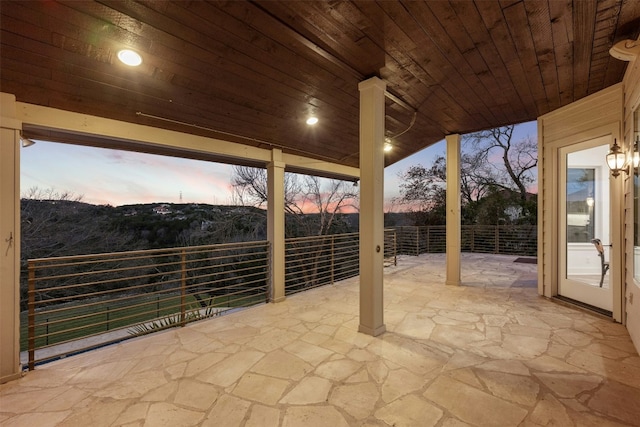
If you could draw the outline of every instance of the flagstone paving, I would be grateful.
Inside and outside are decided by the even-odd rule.
[[[640,425],[640,359],[623,325],[539,297],[535,287],[536,265],[513,263],[515,257],[463,254],[463,287],[444,286],[444,254],[401,258],[397,266],[385,269],[385,320],[387,332],[377,338],[358,333],[358,278],[297,294],[280,303],[264,305],[96,350],[43,365],[18,380],[0,386],[0,426],[141,426],[147,427],[168,426],[332,426],[607,426]]]

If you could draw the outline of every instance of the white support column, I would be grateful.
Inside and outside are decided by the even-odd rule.
[[[386,329],[383,319],[384,218],[383,203],[384,153],[383,149],[385,126],[385,95],[386,83],[377,77],[373,77],[359,84],[360,96],[360,240],[359,248],[360,254],[360,320],[359,331],[374,336],[384,333]]]
[[[457,286],[461,284],[461,269],[460,264],[461,242],[461,209],[460,202],[461,196],[460,173],[460,143],[461,139],[459,134],[446,135],[447,156],[446,163],[446,278],[445,283],[448,285],[453,285]]]
[[[19,132],[22,126],[21,122],[16,119],[15,96],[6,94],[0,94],[0,384],[17,378],[21,375],[20,356],[19,306],[20,246],[20,161]]]
[[[284,175],[285,165],[282,161],[282,151],[279,149],[272,149],[272,161],[267,165],[268,185],[267,191],[268,193],[268,222],[267,226],[268,232],[268,239],[271,245],[271,273],[270,277],[271,283],[271,302],[282,302],[285,298],[285,236],[284,191]]]

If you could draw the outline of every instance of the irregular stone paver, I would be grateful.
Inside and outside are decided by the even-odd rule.
[[[345,419],[336,409],[331,406],[303,406],[301,407],[291,407],[286,410],[282,426],[285,427],[324,427],[328,426],[337,427],[348,427],[348,423]]]
[[[549,343],[548,339],[535,337],[509,334],[506,334],[504,338],[502,347],[506,350],[512,352],[519,358],[524,359],[528,359],[539,356],[547,350]]]
[[[527,416],[527,411],[520,407],[460,382],[444,377],[439,377],[428,387],[424,395],[428,399],[445,408],[458,418],[466,422],[477,425],[499,427],[509,425],[517,425]]]
[[[386,379],[382,386],[382,399],[386,402],[390,402],[398,398],[414,391],[420,390],[424,385],[426,381],[423,377],[414,374],[404,369],[390,371],[386,378]]]
[[[527,376],[515,375],[507,373],[483,370],[478,370],[477,374],[487,387],[492,394],[506,400],[528,406],[533,406],[537,400],[539,389],[539,384]]]
[[[518,360],[500,360],[496,361],[492,361],[484,363],[478,366],[478,368],[494,371],[509,373],[517,375],[529,375],[530,373],[529,369],[525,365],[524,363]]]
[[[182,408],[177,406],[162,402],[163,403],[155,403],[150,406],[144,425],[145,427],[166,426],[185,427],[197,425],[203,418],[203,413]]]
[[[283,404],[303,405],[326,402],[329,391],[333,384],[327,379],[319,377],[306,377],[292,390],[283,397],[279,402]]]
[[[550,425],[565,426],[569,426],[573,425],[567,409],[555,398],[552,395],[546,394],[537,404],[529,418],[531,422],[535,423],[537,425],[546,426]]]
[[[217,400],[215,405],[209,413],[206,420],[202,423],[202,427],[219,427],[223,419],[225,427],[233,427],[240,426],[251,404],[250,402],[235,397],[230,395],[223,395]]]
[[[259,405],[254,405],[251,410],[250,416],[245,425],[245,427],[264,427],[277,426],[279,425],[280,411],[277,409],[265,406]]]
[[[308,373],[313,370],[312,366],[301,359],[282,350],[275,350],[264,357],[252,367],[251,371],[284,379],[299,380]]]
[[[119,417],[114,424],[119,426],[123,425],[132,424],[137,422],[139,424],[143,423],[147,416],[148,411],[151,403],[146,402],[142,403],[134,404],[126,409]],[[38,423],[33,425],[39,425]]]
[[[624,384],[620,384],[614,381],[608,381],[599,389],[594,393],[593,397],[589,400],[588,405],[590,408],[632,425],[637,425],[640,421],[640,389],[634,387],[630,387]]]
[[[370,415],[374,408],[379,398],[379,394],[377,386],[372,383],[363,383],[359,384],[339,386],[330,394],[329,403],[338,407],[357,419],[363,419]]]
[[[326,362],[318,366],[315,371],[316,374],[331,380],[338,381],[343,380],[355,373],[361,366],[360,364],[351,360],[344,359],[340,360]]]
[[[539,378],[548,388],[552,390],[554,394],[562,398],[572,398],[586,391],[592,390],[599,386],[602,382],[602,378],[595,375],[571,374],[549,373],[536,373],[535,376]]]
[[[289,386],[289,382],[281,379],[269,377],[257,374],[250,373],[243,376],[233,391],[233,394],[244,399],[256,401],[269,405],[275,405],[282,395],[285,389]]]
[[[195,409],[204,410],[211,408],[216,400],[219,394],[215,387],[209,384],[202,383],[191,380],[180,382],[174,401],[178,405]]]
[[[538,297],[536,289],[516,284],[535,280],[536,266],[512,262],[515,257],[463,254],[463,286],[444,286],[444,254],[399,258],[399,266],[385,268],[385,334],[375,338],[358,333],[359,285],[358,277],[291,296],[281,303],[263,305],[45,364],[18,380],[0,385],[0,422],[1,426],[76,427],[167,425],[222,426],[354,426],[361,427],[418,426],[461,427],[491,425],[606,427],[637,424],[640,417],[640,359],[624,327]]]
[[[399,325],[394,328],[394,332],[422,339],[427,339],[430,337],[431,333],[435,326],[435,324],[433,320],[427,316],[421,313],[409,313]]]
[[[3,427],[20,427],[27,426],[50,427],[54,427],[56,426],[69,415],[70,411],[66,411],[62,412],[49,412],[31,413],[21,414],[8,420],[0,418]]]
[[[225,387],[233,384],[256,363],[264,356],[264,353],[253,351],[244,351],[232,355],[209,368],[197,377],[202,381],[207,382],[217,385]]]
[[[334,353],[329,350],[316,345],[310,344],[304,341],[296,341],[284,347],[284,350],[315,366],[324,361]]]
[[[412,394],[398,399],[383,407],[375,412],[375,417],[394,427],[403,427],[422,426],[426,427],[435,426],[442,417],[444,412],[432,404]]]

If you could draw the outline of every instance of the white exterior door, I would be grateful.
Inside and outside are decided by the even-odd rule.
[[[599,239],[604,246],[604,259],[607,263],[610,258],[611,228],[610,175],[605,159],[609,149],[610,138],[603,137],[560,148],[558,191],[559,231],[558,242],[559,266],[558,295],[605,311],[610,315],[613,310],[613,293],[609,270],[603,274],[602,260],[592,240]]]

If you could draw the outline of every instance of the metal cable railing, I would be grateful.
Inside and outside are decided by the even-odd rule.
[[[23,315],[22,348],[28,351],[29,370],[41,362],[115,342],[131,337],[217,315],[227,311],[268,301],[270,294],[269,283],[270,253],[268,241],[227,244],[36,259],[28,260],[28,291]],[[341,234],[285,239],[285,295],[292,294],[359,275],[359,233]],[[471,252],[532,256],[536,255],[537,230],[536,226],[462,226],[462,251]],[[446,228],[442,226],[396,227],[384,231],[384,265],[396,265],[398,254],[444,253],[446,248]]]
[[[285,294],[288,295],[349,278],[359,275],[359,233],[348,233],[342,234],[317,236],[285,239]],[[384,231],[384,254],[385,264],[397,265],[396,251],[396,232],[391,229]]]
[[[503,225],[499,226],[485,225],[463,225],[461,231],[461,252],[501,254],[507,255],[536,256],[537,252],[537,227],[533,225]],[[446,249],[446,226],[430,226],[412,227],[394,227],[397,234],[397,248],[398,254],[417,255],[424,253],[444,253]]]
[[[29,369],[33,369],[36,363],[115,342],[131,337],[221,314],[226,311],[267,301],[269,294],[269,244],[265,241],[228,244],[62,257],[28,260],[28,304],[27,319],[21,319],[27,329],[22,347],[27,349]]]

